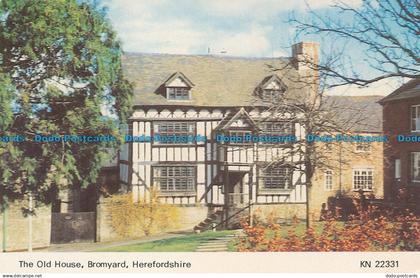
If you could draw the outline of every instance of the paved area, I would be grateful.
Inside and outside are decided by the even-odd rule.
[[[176,232],[162,234],[151,236],[146,237],[138,239],[134,239],[118,241],[108,242],[84,242],[76,243],[58,244],[54,244],[47,248],[39,249],[33,251],[38,252],[87,252],[100,251],[100,249],[128,245],[143,243],[159,240],[166,239],[174,238],[183,236],[194,233],[191,231],[182,231]]]
[[[221,237],[213,238],[206,241],[199,245],[196,250],[198,252],[227,252],[228,250],[228,243],[238,237],[238,234],[234,234],[232,235],[228,235]]]

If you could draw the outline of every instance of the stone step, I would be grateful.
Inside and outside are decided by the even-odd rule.
[[[226,252],[228,251],[227,247],[226,249],[216,249],[218,250],[214,249],[208,250],[209,249],[196,250],[196,252]]]
[[[227,252],[228,250],[228,246],[229,242],[230,242],[238,236],[234,234],[235,235],[228,235],[220,237],[220,236],[215,238],[211,238],[206,241],[201,243],[197,248],[196,251],[199,252]]]
[[[198,247],[204,247],[202,246],[209,247],[223,247],[227,246],[227,243],[218,243],[214,244],[205,244]]]
[[[207,248],[212,249],[210,248],[214,249],[221,248],[226,248],[227,246],[227,244],[223,245],[202,245],[198,247],[198,249],[203,248]]]
[[[212,245],[219,244],[227,244],[231,241],[210,241],[206,243],[204,243],[201,245],[206,244]]]
[[[201,248],[197,248],[196,251],[217,251],[228,250],[228,248],[226,247],[210,248],[205,247]]]

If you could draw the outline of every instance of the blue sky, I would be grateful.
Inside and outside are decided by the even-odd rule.
[[[125,51],[136,52],[182,54],[207,54],[210,48],[210,54],[219,55],[254,57],[269,57],[290,56],[291,51],[290,46],[297,41],[306,40],[314,40],[313,36],[296,38],[294,27],[287,21],[292,12],[301,18],[309,19],[307,4],[314,10],[321,13],[327,13],[331,11],[330,5],[334,4],[336,0],[186,0],[104,0],[100,2],[109,9],[108,14],[122,42]],[[336,93],[359,94],[386,94],[392,91],[398,84],[392,81],[386,81],[362,90],[352,87],[336,89]],[[328,50],[334,43],[327,40],[321,41],[314,39],[321,43],[321,49]],[[353,47],[351,55],[356,61],[361,58],[362,53]],[[362,4],[360,0],[347,0],[346,3],[357,8]]]

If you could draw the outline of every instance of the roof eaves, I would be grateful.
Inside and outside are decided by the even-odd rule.
[[[414,87],[420,84],[420,78],[417,78],[413,79],[404,84],[395,90],[390,94],[379,100],[378,103],[382,105],[386,102],[391,101],[397,100],[408,99],[417,97],[419,96],[412,95],[414,96],[409,96],[398,98],[397,97],[397,96],[405,91]]]

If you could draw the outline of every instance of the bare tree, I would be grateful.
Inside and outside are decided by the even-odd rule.
[[[283,68],[272,68],[273,72],[283,72],[292,68],[298,63],[304,70],[297,74],[283,74],[282,76],[291,87],[279,97],[274,97],[266,102],[265,117],[261,117],[257,123],[264,133],[264,123],[271,121],[284,124],[276,132],[286,134],[294,131],[289,126],[297,126],[302,128],[302,132],[293,143],[283,145],[282,155],[273,159],[266,167],[280,166],[288,168],[299,175],[298,182],[306,185],[307,206],[306,213],[306,225],[310,227],[309,203],[311,199],[310,193],[313,185],[314,175],[317,170],[334,170],[348,164],[347,157],[333,157],[327,148],[332,148],[336,152],[353,153],[355,149],[353,144],[345,144],[334,139],[336,135],[353,136],[355,128],[366,124],[367,111],[365,106],[353,106],[352,103],[341,102],[334,98],[325,96],[325,92],[328,87],[326,81],[330,76],[322,71],[317,71],[317,62],[303,56],[301,61],[292,60]]]
[[[411,78],[419,78],[420,67],[420,50],[419,46],[420,24],[420,3],[415,0],[364,0],[361,6],[356,8],[342,1],[332,6],[339,16],[332,17],[321,14],[309,9],[311,21],[302,20],[292,15],[289,22],[295,25],[298,36],[302,34],[317,34],[321,39],[327,38],[331,41],[340,41],[349,47],[362,49],[364,57],[359,63],[364,63],[372,71],[368,74],[364,74],[354,67],[355,60],[345,55],[345,51],[341,50],[336,53],[330,53],[333,58],[315,65],[318,69],[331,79],[329,87],[351,84],[363,86],[382,80],[394,77]]]

